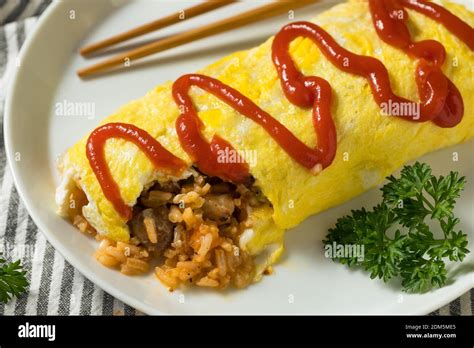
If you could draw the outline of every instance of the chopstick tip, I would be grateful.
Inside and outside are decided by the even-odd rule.
[[[90,46],[88,46],[81,48],[79,51],[80,55],[85,57],[86,56],[92,52],[94,50],[91,50]]]
[[[89,69],[87,68],[81,68],[76,71],[77,76],[82,79],[86,78],[85,77],[89,75],[88,72]]]

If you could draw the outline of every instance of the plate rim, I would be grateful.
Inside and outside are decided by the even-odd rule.
[[[11,110],[13,106],[13,97],[17,91],[19,82],[18,74],[21,69],[15,69],[7,78],[3,128],[4,132],[4,140],[7,163],[12,175],[13,182],[18,192],[20,198],[30,216],[48,242],[75,268],[86,278],[108,293],[121,301],[146,314],[155,315],[174,315],[171,313],[164,312],[133,297],[127,295],[103,279],[90,272],[87,268],[71,251],[64,247],[58,239],[54,237],[54,233],[50,233],[46,223],[36,214],[35,210],[26,194],[26,187],[21,180],[21,171],[14,160],[13,141],[10,130],[14,122],[11,114]],[[29,51],[32,43],[47,24],[50,18],[60,11],[65,2],[61,1],[54,1],[39,18],[32,33],[26,39],[22,46],[18,55],[20,62],[28,50]],[[419,306],[409,314],[418,315],[425,315],[444,306],[465,293],[474,287],[474,276],[470,284],[468,279],[459,285],[459,291],[453,291],[436,301],[432,301],[428,304],[424,306]],[[402,313],[388,312],[381,315],[399,315]],[[286,313],[286,315],[302,315],[295,313]],[[182,315],[194,315],[191,313],[187,313]],[[358,314],[361,315],[372,315],[370,314]]]

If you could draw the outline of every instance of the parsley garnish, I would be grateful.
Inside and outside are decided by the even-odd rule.
[[[23,269],[19,261],[9,263],[4,259],[0,257],[0,302],[6,303],[14,296],[18,296],[27,290],[26,289],[28,282],[25,276],[26,272]]]
[[[466,247],[468,243],[466,234],[456,229],[459,219],[452,214],[455,204],[465,184],[465,177],[460,177],[457,172],[450,172],[448,176],[434,177],[428,165],[417,162],[412,166],[406,166],[402,169],[400,178],[388,177],[389,183],[382,188],[383,202],[369,211],[362,209],[352,211],[352,215],[342,217],[338,219],[334,228],[329,229],[324,245],[364,245],[364,258],[353,255],[349,257],[333,257],[334,260],[349,266],[359,265],[369,272],[372,279],[379,278],[385,281],[397,276],[401,276],[403,289],[408,292],[423,293],[436,286],[441,287],[446,283],[447,273],[444,259],[461,262],[469,251]],[[438,221],[443,236],[436,239],[426,220]]]

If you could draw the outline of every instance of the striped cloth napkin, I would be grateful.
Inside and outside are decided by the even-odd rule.
[[[0,250],[8,260],[20,258],[26,270],[30,286],[26,293],[5,305],[0,303],[0,315],[137,315],[141,313],[111,296],[99,288],[81,274],[72,266],[50,245],[29,216],[13,184],[10,170],[6,164],[3,136],[3,113],[6,84],[16,66],[18,52],[25,39],[34,29],[37,18],[52,0],[0,0],[0,119],[2,123],[0,127],[0,204],[0,226]],[[474,289],[454,301],[430,314],[435,315],[472,315],[474,310]]]

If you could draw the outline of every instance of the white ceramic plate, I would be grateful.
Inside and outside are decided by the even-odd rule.
[[[398,280],[387,284],[377,280],[370,280],[366,272],[349,270],[324,257],[321,240],[338,217],[362,206],[370,206],[380,199],[379,190],[373,190],[343,205],[308,219],[300,226],[287,234],[287,252],[273,275],[243,291],[230,291],[218,293],[196,289],[186,290],[183,304],[180,290],[170,294],[152,275],[144,277],[127,277],[99,265],[92,256],[97,245],[93,239],[86,237],[55,214],[54,191],[58,179],[55,168],[56,158],[85,134],[94,128],[101,119],[129,100],[140,97],[153,87],[167,80],[173,80],[184,73],[192,72],[234,51],[253,47],[278,31],[289,18],[280,18],[253,25],[178,48],[149,59],[139,69],[131,68],[126,73],[110,75],[85,82],[76,77],[75,70],[88,63],[77,54],[79,47],[130,27],[191,5],[193,1],[133,1],[111,0],[95,1],[72,0],[56,2],[49,8],[24,46],[21,55],[21,65],[13,78],[6,106],[5,139],[7,152],[17,188],[31,215],[41,230],[66,259],[92,281],[109,293],[137,309],[150,314],[182,313],[251,314],[425,314],[442,306],[473,287],[474,252],[461,264],[450,266],[451,282],[443,288],[423,295],[408,295],[401,292]],[[461,228],[470,234],[471,250],[474,245],[472,232],[474,225],[473,199],[474,187],[473,142],[432,154],[421,159],[431,165],[438,174],[445,173],[449,169],[457,170],[468,178],[468,185],[457,206],[456,213],[462,219]],[[168,35],[258,4],[248,3],[233,6],[162,31],[159,35]],[[95,118],[58,116],[55,112],[56,104],[65,102],[94,103]],[[296,20],[308,19],[339,1],[327,1],[296,13]],[[452,151],[459,152],[459,162],[452,162]],[[15,152],[21,153],[22,161],[13,161]]]

